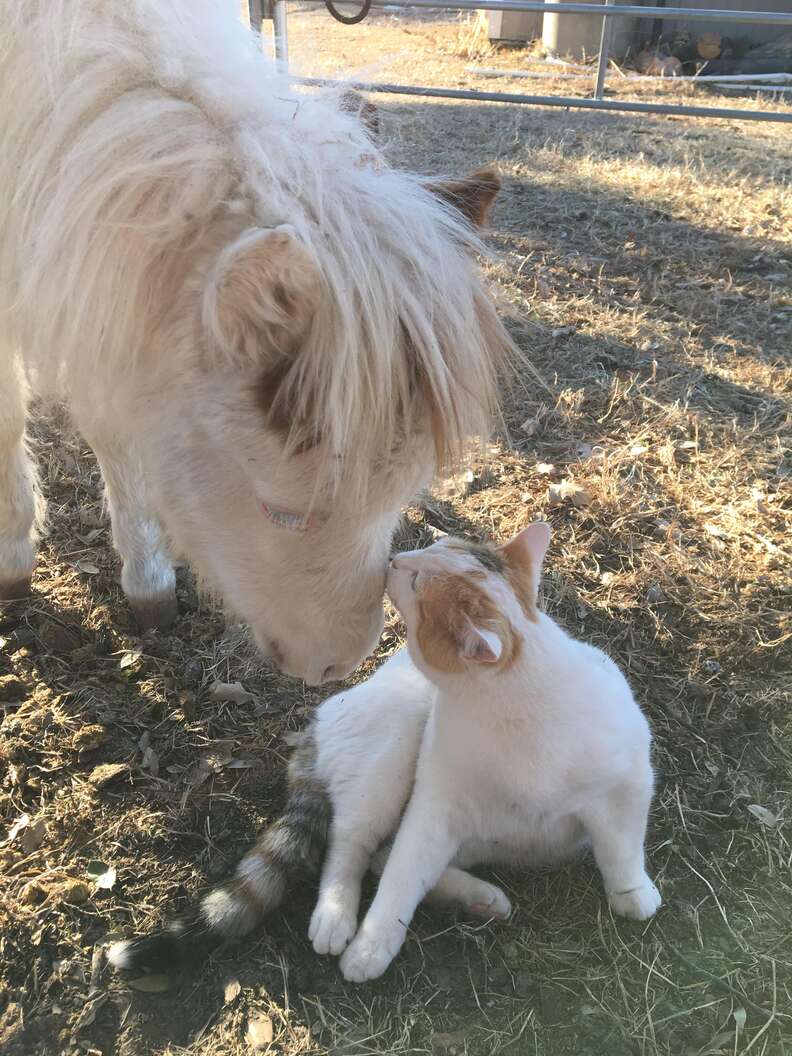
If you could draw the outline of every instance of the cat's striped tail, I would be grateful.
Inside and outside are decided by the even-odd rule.
[[[141,973],[171,973],[198,966],[219,943],[240,938],[254,929],[264,917],[280,906],[291,877],[316,875],[320,869],[331,820],[331,805],[326,788],[314,775],[315,743],[310,729],[300,739],[289,765],[289,797],[283,814],[265,830],[251,850],[241,860],[232,879],[214,888],[183,916],[168,923],[160,932],[115,943],[107,951],[107,959],[115,968]]]

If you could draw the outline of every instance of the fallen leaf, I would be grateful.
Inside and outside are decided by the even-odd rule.
[[[74,567],[81,572],[91,575],[96,575],[100,573],[100,568],[91,562],[83,560],[80,560],[76,562]]]
[[[159,757],[155,750],[149,746],[144,750],[141,764],[142,768],[148,770],[155,778],[159,773]]]
[[[749,804],[747,810],[764,825],[771,828],[776,826],[780,820],[778,816],[766,808],[758,804]]]
[[[104,994],[99,994],[87,1000],[72,1027],[72,1033],[75,1034],[93,1024],[98,1013],[108,1000],[108,995]]]
[[[187,784],[192,787],[197,787],[204,783],[214,771],[206,759],[200,759],[190,770],[186,779]]]
[[[172,988],[173,982],[169,976],[162,974],[152,974],[127,981],[128,985],[132,988],[140,992],[149,993],[164,993]]]
[[[247,1040],[251,1048],[255,1051],[260,1051],[270,1046],[272,1043],[274,1035],[274,1030],[271,1018],[267,1016],[260,1016],[248,1021]]]
[[[432,1056],[462,1056],[465,1050],[465,1044],[466,1036],[465,1032],[461,1030],[447,1033],[437,1032],[433,1033],[431,1040]]]
[[[86,868],[86,872],[95,885],[96,889],[111,890],[115,883],[117,878],[117,870],[112,866],[108,866],[100,861],[95,860],[88,863]]]
[[[591,504],[594,496],[588,489],[569,480],[565,480],[560,483],[550,485],[548,492],[549,505],[553,507],[568,503],[570,503],[577,508],[585,508]]]
[[[234,757],[234,740],[224,740],[216,742],[204,752],[201,762],[205,762],[210,768],[216,772],[220,771],[231,762]]]
[[[26,813],[22,813],[12,825],[8,833],[7,840],[9,842],[13,841],[30,823],[30,816]]]
[[[554,464],[542,462],[538,462],[535,470],[541,475],[552,475],[556,472],[556,468]]]
[[[254,717],[258,718],[267,715],[275,715],[280,714],[287,710],[288,705],[284,702],[272,701],[264,701],[255,705],[253,712]]]
[[[106,764],[101,764],[93,769],[88,778],[89,783],[98,788],[103,787],[121,776],[129,773],[129,766],[124,763],[108,763]]]
[[[232,979],[224,986],[224,1001],[228,1004],[233,1002],[238,997],[241,992],[241,985],[238,979]]]
[[[210,698],[215,701],[226,702],[242,705],[255,700],[254,696],[244,688],[240,682],[226,683],[216,681],[211,684],[208,691]]]
[[[119,668],[123,670],[127,669],[139,663],[142,658],[142,652],[130,650],[124,653],[119,663]]]
[[[11,763],[8,769],[8,774],[10,782],[13,787],[21,788],[24,784],[27,771],[25,764],[21,763],[17,764]]]
[[[26,827],[21,836],[20,842],[22,849],[25,854],[30,854],[37,850],[42,846],[46,839],[47,833],[47,827],[44,819],[39,819]]]
[[[91,889],[85,881],[69,878],[51,892],[59,903],[63,903],[71,905],[80,905],[86,902],[91,896]]]

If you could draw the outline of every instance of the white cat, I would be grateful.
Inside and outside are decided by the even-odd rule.
[[[644,868],[644,838],[652,790],[649,728],[617,666],[599,650],[572,639],[535,605],[541,568],[550,537],[549,526],[537,522],[499,549],[447,538],[424,550],[398,555],[391,563],[387,588],[407,627],[407,647],[388,660],[369,681],[323,702],[291,763],[291,796],[285,812],[240,863],[234,880],[204,897],[196,913],[163,933],[114,946],[109,957],[118,967],[158,967],[174,956],[191,960],[210,942],[243,934],[282,900],[288,876],[320,860],[317,849],[327,839],[319,896],[308,933],[318,953],[341,954],[341,970],[348,980],[363,981],[381,976],[401,947],[416,907],[428,895],[486,917],[508,917],[512,907],[503,891],[466,871],[475,864],[495,862],[534,868],[563,861],[590,843],[614,912],[640,920],[654,915],[662,900]],[[374,901],[358,929],[361,881],[371,865],[376,869],[385,863]]]

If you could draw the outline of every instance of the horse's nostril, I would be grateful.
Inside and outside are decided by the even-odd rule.
[[[336,665],[331,664],[325,669],[322,677],[322,681],[328,681],[332,678],[334,673],[336,670]]]

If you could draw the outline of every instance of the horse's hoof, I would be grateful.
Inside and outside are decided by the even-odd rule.
[[[154,598],[148,599],[139,599],[127,598],[131,610],[141,631],[154,629],[162,631],[168,630],[179,616],[176,596],[174,592],[170,591]]]
[[[31,576],[8,582],[0,580],[0,603],[10,601],[15,601],[24,599],[30,596],[31,592]]]

